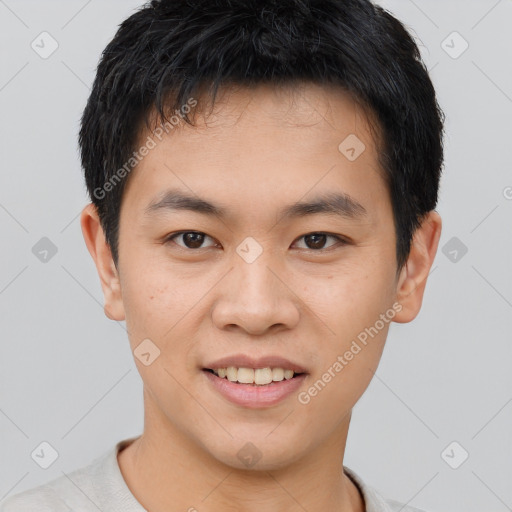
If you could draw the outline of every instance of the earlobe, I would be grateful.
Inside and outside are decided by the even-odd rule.
[[[397,301],[402,307],[401,311],[397,313],[393,320],[398,323],[406,323],[412,321],[418,314],[421,308],[424,293],[428,276],[436,254],[441,233],[442,225],[441,218],[438,213],[432,210],[427,215],[414,234],[409,255],[406,263],[400,273],[397,286]]]
[[[113,320],[120,321],[125,319],[125,315],[118,272],[113,260],[110,248],[106,241],[96,208],[91,202],[82,211],[80,220],[82,231],[86,245],[95,263],[99,277],[104,297],[104,311],[107,317]]]

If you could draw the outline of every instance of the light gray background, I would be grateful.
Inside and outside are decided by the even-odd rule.
[[[501,512],[512,509],[512,268],[512,174],[511,170],[512,60],[512,2],[508,0],[454,1],[388,0],[380,3],[407,24],[417,38],[447,117],[446,161],[438,210],[444,221],[442,238],[419,317],[410,324],[393,324],[379,369],[371,385],[354,410],[345,463],[385,495],[432,512]],[[78,214],[87,201],[77,151],[78,124],[101,52],[120,24],[141,2],[133,0],[0,1],[0,28],[1,47],[0,90],[1,123],[0,222],[3,243],[0,255],[0,307],[2,334],[0,365],[0,499],[55,478],[85,464],[112,447],[115,442],[141,432],[143,424],[142,388],[123,325],[106,319],[102,310],[103,298],[95,268],[82,239]],[[32,460],[31,453],[45,440],[59,452],[59,458],[45,471]],[[60,46],[48,59],[42,59],[30,46],[42,31],[48,31]],[[46,236],[57,246],[57,254],[44,264],[32,252],[33,245]],[[456,255],[441,250],[454,236],[469,249]],[[454,60],[441,45],[453,54],[461,50],[462,39],[448,35],[457,30],[470,47]],[[470,456],[457,470],[446,464],[459,462],[464,449]],[[441,454],[453,440],[460,444],[443,459]]]

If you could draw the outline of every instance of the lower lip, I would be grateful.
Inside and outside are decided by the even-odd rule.
[[[307,375],[302,374],[290,379],[277,382],[273,382],[266,385],[242,384],[229,381],[225,378],[221,378],[208,371],[202,370],[208,380],[221,395],[231,402],[237,405],[249,408],[262,408],[272,406],[277,404],[299,389]]]

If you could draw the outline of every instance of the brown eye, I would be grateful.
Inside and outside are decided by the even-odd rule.
[[[317,250],[326,249],[325,245],[328,238],[333,239],[335,242],[326,247],[329,248],[335,245],[337,241],[340,245],[345,245],[347,242],[339,236],[319,232],[317,233],[311,233],[303,236],[299,238],[305,240],[306,249]]]
[[[175,241],[175,239],[181,239],[183,244],[176,242],[179,246],[189,249],[199,249],[207,238],[211,238],[207,235],[203,233],[199,232],[191,231],[186,231],[182,232],[176,233],[168,238],[167,241]]]
[[[327,237],[325,234],[310,234],[312,235],[307,235],[304,237],[308,248],[315,249],[321,249],[325,245]]]

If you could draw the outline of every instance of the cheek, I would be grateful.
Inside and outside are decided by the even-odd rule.
[[[161,272],[158,265],[137,264],[135,261],[131,266],[125,266],[121,283],[122,294],[126,318],[126,324],[131,337],[135,343],[139,337],[160,339],[166,331],[170,329],[175,322],[174,317],[180,314],[180,304],[184,304],[183,297],[176,293],[171,274]]]
[[[180,272],[172,271],[154,260],[151,265],[132,265],[131,269],[126,269],[122,286],[123,300],[125,307],[126,323],[132,351],[144,340],[149,338],[160,350],[160,362],[175,369],[180,360],[178,373],[185,369],[184,362],[189,363],[187,356],[193,345],[197,328],[195,320],[201,305],[200,300],[204,292],[203,280],[196,277],[196,281]]]
[[[336,335],[344,339],[355,335],[361,330],[373,324],[391,305],[392,297],[392,281],[389,272],[379,272],[374,267],[371,271],[365,266],[354,266],[350,268],[344,268],[321,277],[310,277],[303,283],[304,299],[310,309],[327,324]]]
[[[356,301],[349,297],[347,302],[328,302],[330,309],[324,320],[334,332],[317,339],[317,352],[322,354],[317,373],[311,378],[305,390],[297,397],[301,407],[305,407],[311,418],[327,415],[330,419],[323,425],[326,429],[335,427],[346,413],[354,406],[365,391],[372,379],[381,358],[392,316],[388,311],[394,311],[381,305],[382,301],[369,302],[363,298]],[[380,315],[388,313],[387,321],[382,321]],[[312,418],[312,426],[316,423]]]
[[[184,293],[177,293],[175,280],[171,274],[163,275],[154,266],[137,272],[125,273],[125,280],[123,292],[123,300],[125,304],[126,322],[130,344],[142,380],[153,392],[153,398],[169,396],[179,396],[180,388],[175,379],[182,382],[193,361],[187,356],[191,346],[189,340],[194,327],[189,324],[187,313],[192,309]],[[147,366],[140,355],[150,352],[151,363]]]

